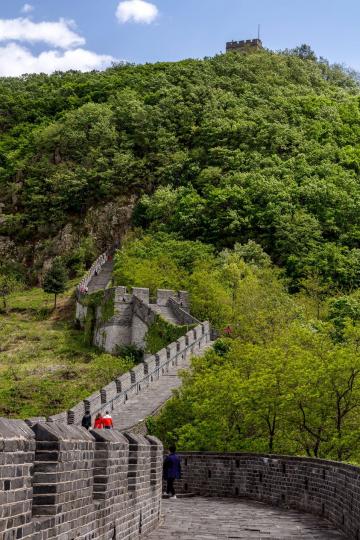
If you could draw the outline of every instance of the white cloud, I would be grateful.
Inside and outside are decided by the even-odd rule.
[[[16,19],[0,19],[0,41],[22,41],[32,43],[39,42],[43,42],[53,46],[65,49],[82,45],[85,43],[85,39],[72,30],[74,23],[61,18],[58,22],[41,22],[37,23],[33,22],[27,18],[18,18]]]
[[[144,23],[149,24],[155,21],[159,14],[159,11],[156,5],[143,0],[125,0],[120,2],[117,8],[116,16],[121,23],[133,22],[140,23]]]
[[[31,51],[15,43],[10,43],[0,48],[0,76],[18,76],[27,73],[51,73],[55,71],[64,71],[72,69],[82,71],[90,71],[94,69],[103,69],[109,66],[116,59],[107,55],[99,55],[93,52],[80,48],[70,50],[62,52],[54,50],[48,50],[41,53],[37,56],[33,55]]]
[[[30,13],[34,10],[34,6],[28,3],[25,3],[22,8],[21,11],[21,12],[26,14]]]

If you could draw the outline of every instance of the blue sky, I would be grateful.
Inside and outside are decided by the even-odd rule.
[[[304,42],[309,43],[318,54],[327,58],[332,62],[340,62],[360,70],[360,0],[354,0],[117,0],[28,0],[28,5],[22,0],[0,0],[0,75],[16,75],[23,72],[42,71],[50,72],[54,69],[66,69],[71,67],[81,69],[103,68],[114,60],[124,60],[138,63],[210,56],[223,51],[227,40],[256,37],[258,23],[261,23],[264,46],[275,50],[293,47]]]

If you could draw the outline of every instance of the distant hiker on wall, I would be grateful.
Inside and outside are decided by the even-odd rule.
[[[165,458],[163,466],[163,476],[167,483],[166,491],[166,495],[170,495],[171,498],[176,499],[176,495],[174,485],[174,481],[181,478],[181,465],[179,456],[176,453],[176,449],[174,445],[170,447],[170,451],[169,455]]]
[[[103,424],[105,429],[113,429],[113,423],[112,418],[109,412],[107,411],[105,415],[102,420],[103,420]]]
[[[96,416],[94,425],[94,429],[103,429],[104,425],[103,423],[103,419],[100,413],[99,412]]]
[[[82,427],[86,428],[88,430],[90,429],[92,422],[91,414],[89,412],[85,412],[85,413],[82,419]]]

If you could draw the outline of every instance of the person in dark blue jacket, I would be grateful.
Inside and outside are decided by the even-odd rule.
[[[163,468],[164,478],[167,482],[166,494],[171,496],[172,498],[176,499],[176,495],[174,485],[174,481],[181,478],[181,465],[179,456],[176,454],[176,450],[175,446],[170,446],[170,454],[165,458]]]

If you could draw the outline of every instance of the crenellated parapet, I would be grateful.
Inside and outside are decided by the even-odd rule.
[[[175,325],[192,325],[201,323],[190,314],[190,303],[189,294],[185,291],[178,291],[161,289],[156,291],[156,298],[152,299],[148,288],[132,288],[130,292],[124,285],[91,294],[84,294],[77,297],[76,318],[78,324],[83,327],[90,327],[90,341],[99,348],[112,354],[117,354],[119,347],[133,345],[139,348],[144,348],[146,335],[150,327],[159,315],[168,322]],[[92,319],[91,324],[88,319]]]
[[[96,540],[138,538],[156,527],[160,516],[163,447],[156,438],[104,430],[87,431],[80,427],[56,423],[36,423],[31,429],[25,422],[0,419],[0,538],[6,540],[15,539],[38,540],[63,539]]]
[[[256,38],[257,39],[252,39],[236,41],[231,41],[226,43],[226,52],[233,52],[231,51],[239,52],[243,52],[261,50],[263,47],[262,41],[260,39]]]
[[[98,391],[76,405],[66,412],[52,416],[48,419],[54,422],[62,422],[79,425],[86,410],[94,417],[99,412],[103,414],[107,411],[116,411],[120,414],[124,409],[124,415],[127,402],[134,395],[141,397],[141,393],[150,386],[166,375],[171,367],[182,365],[209,344],[211,340],[211,328],[208,321],[197,325],[175,341],[153,355],[148,355],[145,360]]]

